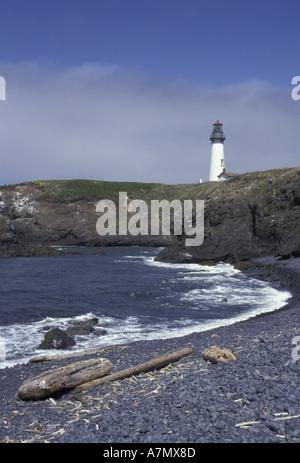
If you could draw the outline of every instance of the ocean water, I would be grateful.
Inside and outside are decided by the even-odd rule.
[[[95,255],[99,248],[69,248],[74,254],[51,257],[6,258],[0,259],[0,368],[28,361],[30,357],[123,344],[137,340],[159,339],[180,336],[234,323],[264,312],[270,312],[282,307],[291,296],[289,292],[275,289],[267,283],[251,277],[224,263],[211,267],[198,264],[166,264],[153,261],[159,249],[139,247],[112,247],[100,249],[106,254],[102,256]],[[54,351],[36,350],[47,331],[55,327],[66,329],[76,321],[86,320],[93,317],[100,319],[97,328],[107,329],[107,335],[100,337],[92,335],[75,337],[77,345],[67,351]]]

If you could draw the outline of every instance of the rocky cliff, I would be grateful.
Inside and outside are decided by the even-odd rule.
[[[204,243],[198,247],[184,247],[185,237],[183,234],[177,244],[166,249],[159,255],[158,260],[168,262],[202,262],[207,260],[220,261],[234,263],[257,257],[268,256],[281,256],[285,258],[300,256],[300,168],[290,168],[261,172],[257,172],[240,175],[229,181],[208,184],[207,191],[203,191],[202,197],[205,201],[204,228]]]
[[[0,248],[4,256],[16,250],[26,256],[26,249],[39,246],[58,245],[97,246],[124,245],[137,245],[160,246],[166,248],[158,255],[157,260],[168,262],[202,262],[206,260],[236,262],[266,255],[277,255],[288,257],[300,255],[300,168],[288,168],[262,172],[257,172],[240,175],[229,181],[189,185],[170,185],[116,182],[100,182],[84,180],[27,182],[20,184],[0,187]],[[99,236],[96,230],[96,223],[99,215],[96,211],[96,205],[100,199],[111,199],[117,204],[119,190],[127,193],[129,200],[135,199],[144,200],[149,206],[152,199],[166,200],[203,199],[205,207],[204,220],[204,243],[200,246],[185,247],[185,235],[177,236],[141,236],[118,236]]]
[[[7,185],[0,187],[0,249],[3,255],[21,255],[44,254],[47,246],[59,245],[88,246],[108,246],[115,245],[126,246],[133,245],[156,246],[164,246],[173,243],[171,236],[166,237],[158,236],[134,236],[129,235],[121,236],[100,236],[96,230],[96,224],[100,214],[96,212],[96,207],[100,199],[112,199],[118,205],[118,189],[123,192],[125,187],[130,190],[130,198],[147,196],[147,191],[140,186],[152,188],[152,184],[97,182],[85,180],[72,180],[70,181],[52,181],[26,182],[15,185]],[[51,252],[49,247],[47,253]]]

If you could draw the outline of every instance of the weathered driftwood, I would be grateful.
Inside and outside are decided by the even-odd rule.
[[[37,376],[29,378],[20,387],[16,394],[16,400],[36,400],[41,399],[63,389],[73,388],[78,385],[106,375],[111,370],[112,365],[108,359],[102,358],[93,358],[91,359],[77,362],[45,372]]]
[[[71,353],[55,355],[51,356],[36,357],[29,359],[29,363],[34,363],[47,362],[59,360],[67,358],[77,357],[81,357],[87,355],[91,355],[107,351],[118,349],[123,349],[121,350],[128,348],[128,346],[114,346],[110,347],[106,347],[98,349],[87,350],[83,351],[76,351]]]
[[[118,372],[108,375],[104,377],[81,384],[75,387],[75,392],[82,392],[87,390],[93,387],[98,386],[105,383],[109,381],[114,381],[126,378],[135,375],[164,367],[172,363],[177,361],[183,357],[189,355],[193,352],[193,348],[186,348],[181,350],[154,358],[146,362]]]
[[[216,346],[212,346],[207,349],[204,350],[201,355],[205,361],[208,361],[212,363],[225,362],[236,360],[235,356],[234,356],[230,350],[223,348],[222,350],[220,347]]]

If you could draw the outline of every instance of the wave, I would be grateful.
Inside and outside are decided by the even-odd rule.
[[[77,345],[63,353],[116,345],[121,345],[135,341],[159,339],[183,336],[196,332],[201,332],[243,321],[260,314],[274,311],[285,305],[291,294],[286,291],[280,291],[272,287],[267,283],[248,276],[228,264],[221,263],[211,267],[198,264],[173,264],[161,263],[154,260],[157,250],[133,249],[130,254],[128,248],[115,250],[110,258],[108,249],[105,263],[110,259],[113,265],[113,280],[108,280],[107,286],[101,287],[85,314],[73,315],[70,310],[53,314],[49,316],[42,316],[40,320],[29,322],[16,322],[0,328],[0,339],[5,341],[6,356],[0,363],[0,368],[7,367],[26,362],[32,357],[48,355],[61,351],[41,351],[36,348],[42,341],[46,332],[55,327],[66,329],[75,322],[97,317],[99,321],[98,327],[107,330],[107,334],[100,337],[92,335],[75,337]],[[107,276],[107,267],[101,262],[92,258],[93,266],[89,267],[89,281],[95,273],[98,277],[93,279],[92,290],[96,291],[98,283]],[[115,265],[122,276],[130,273],[130,279],[123,281],[123,288],[116,274]],[[87,304],[86,288],[80,296],[79,304]],[[120,304],[128,306],[130,311],[120,310]],[[97,300],[102,301],[107,297],[106,304],[96,304]],[[69,265],[65,271],[69,274],[73,267]],[[76,258],[77,265],[83,266],[81,262]],[[110,296],[108,292],[119,291]],[[118,310],[113,310],[114,303]],[[225,299],[229,302],[220,302]]]

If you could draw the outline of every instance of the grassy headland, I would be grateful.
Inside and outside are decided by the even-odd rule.
[[[278,169],[241,174],[229,181],[223,182],[207,182],[200,184],[184,184],[170,185],[157,183],[101,181],[81,179],[67,180],[51,180],[24,182],[23,184],[29,183],[42,190],[42,198],[52,202],[71,202],[83,200],[88,201],[94,199],[108,199],[117,200],[119,192],[126,192],[130,198],[145,200],[158,199],[165,199],[170,201],[173,199],[205,199],[213,195],[223,195],[226,199],[232,194],[239,194],[242,190],[247,192],[250,200],[255,202],[268,196],[272,199],[282,193],[282,189],[292,182],[296,177],[300,178],[300,168],[283,168]]]

